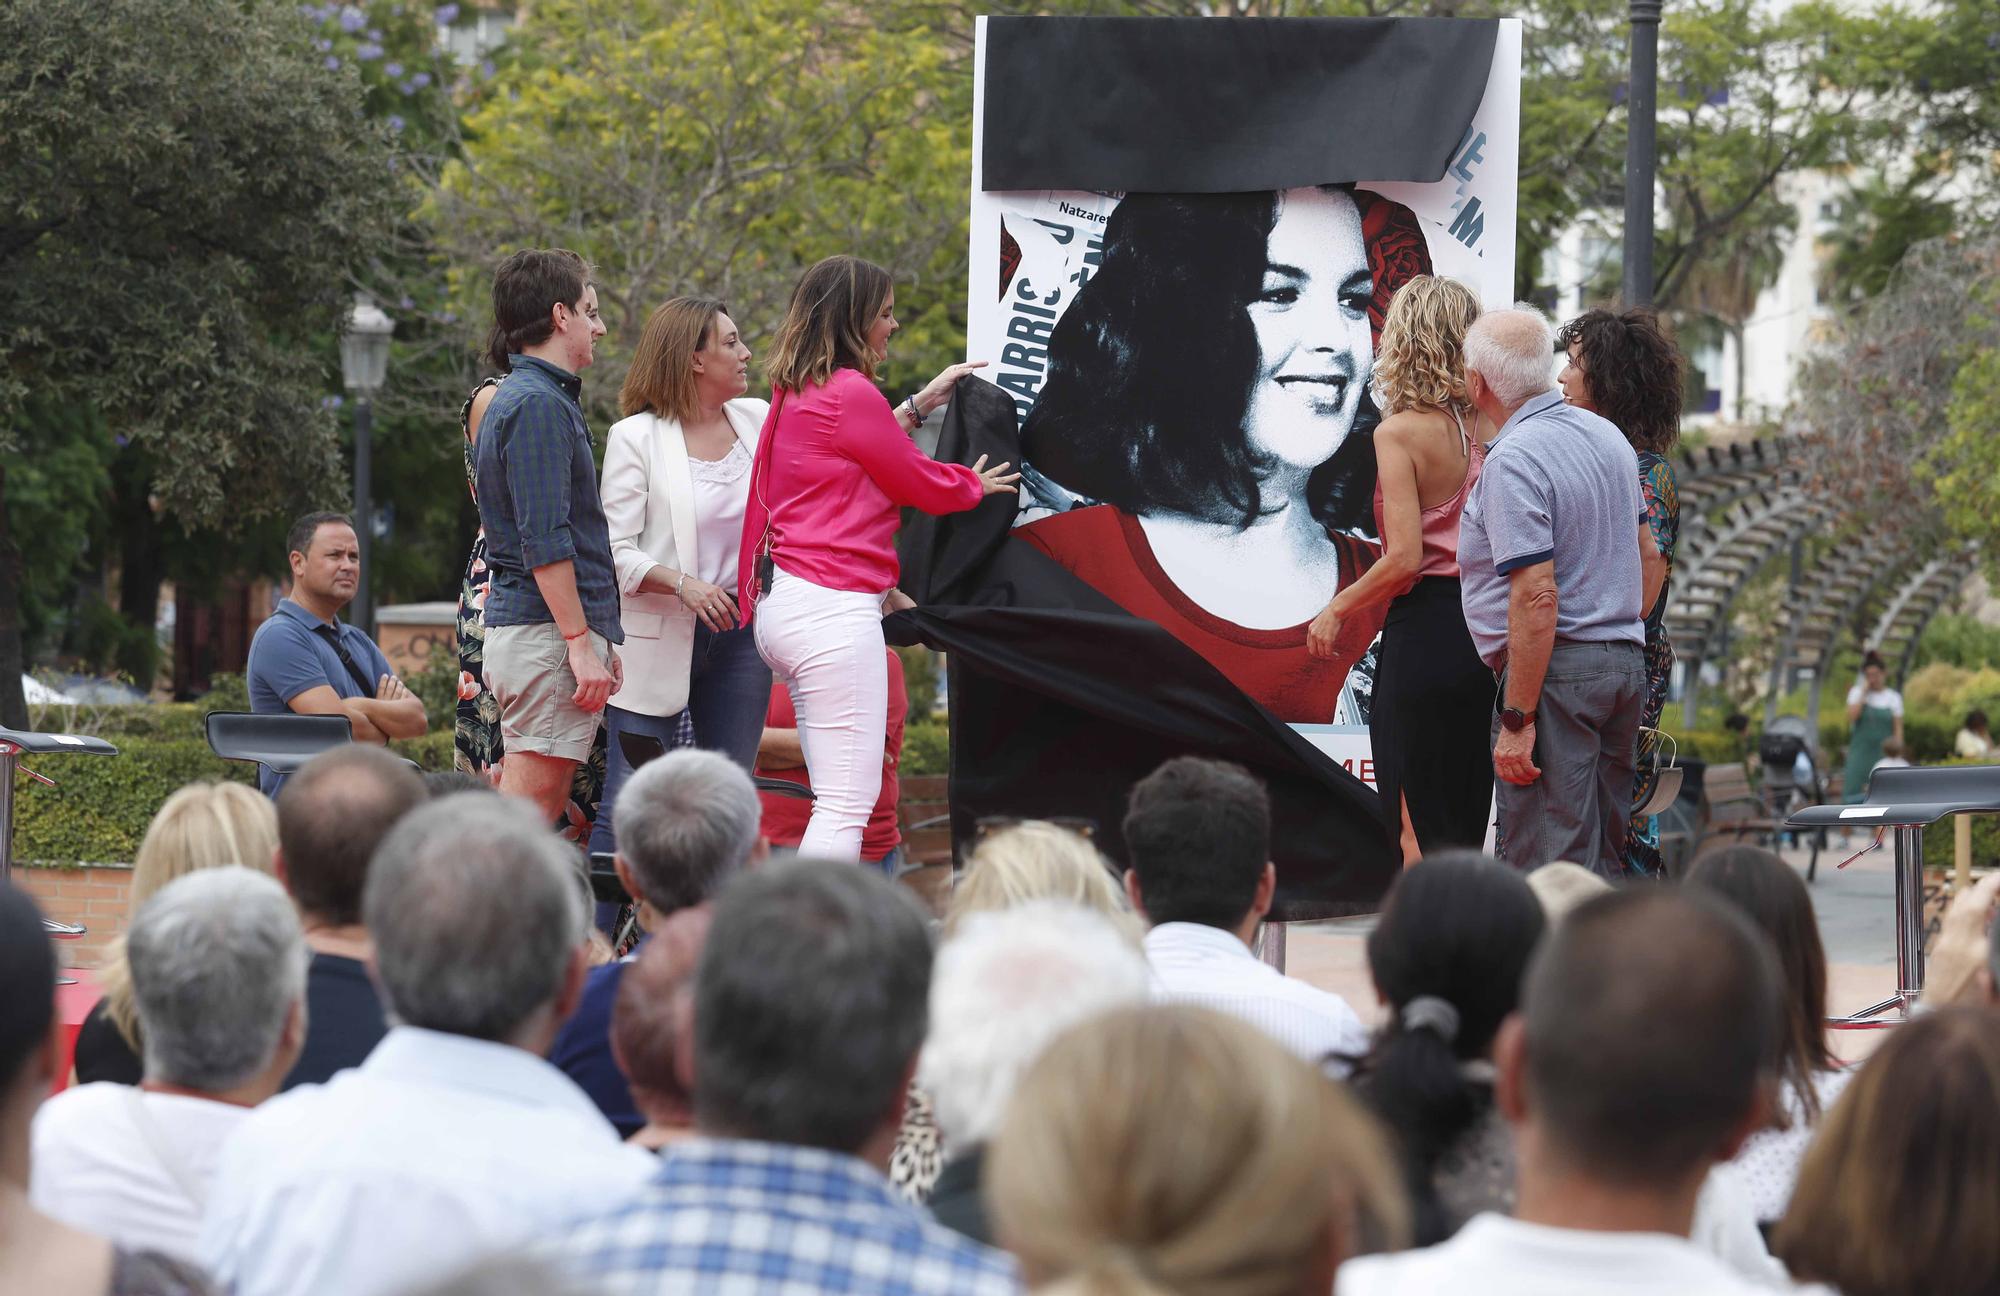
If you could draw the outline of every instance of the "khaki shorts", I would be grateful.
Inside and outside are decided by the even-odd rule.
[[[524,751],[577,762],[587,759],[603,715],[580,709],[573,700],[578,683],[568,662],[568,646],[554,621],[534,624],[487,627],[484,640],[484,682],[499,705],[501,733],[507,751]],[[586,642],[608,666],[610,658],[608,641],[591,631]]]

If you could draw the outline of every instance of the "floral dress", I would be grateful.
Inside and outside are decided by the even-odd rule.
[[[1679,527],[1678,483],[1670,460],[1649,450],[1638,453],[1642,494],[1653,538],[1668,568],[1658,600],[1646,615],[1644,649],[1646,683],[1641,720],[1642,730],[1656,731],[1663,714],[1674,658],[1673,646],[1664,625]],[[1658,877],[1663,875],[1657,816],[1634,815],[1630,821],[1625,848],[1626,871],[1629,876]],[[1634,809],[1644,805],[1653,795],[1658,779],[1650,764],[1659,745],[1658,733],[1642,733],[1638,750],[1638,773],[1635,784]]]
[[[473,541],[461,585],[456,624],[457,651],[461,668],[455,726],[455,768],[496,780],[504,753],[498,704],[483,682],[484,609],[489,581],[486,539],[482,528]],[[588,844],[601,795],[606,771],[605,730],[599,726],[589,758],[577,765],[564,820],[556,825],[562,836],[582,847]],[[461,408],[461,426],[467,487],[477,504],[475,454],[469,423],[471,408],[479,392],[502,381],[490,376],[474,389]]]

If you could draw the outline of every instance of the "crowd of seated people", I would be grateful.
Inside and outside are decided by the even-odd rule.
[[[25,892],[0,893],[0,1292],[137,1296],[571,1296],[629,1292],[1178,1293],[1187,1296],[1794,1291],[1857,1296],[2000,1292],[2000,963],[1986,932],[2000,878],[1971,889],[1945,916],[1927,1009],[1849,1069],[1825,1042],[1826,958],[1805,886],[1780,856],[1744,846],[1702,856],[1682,883],[1627,883],[1554,864],[1527,874],[1468,851],[1431,855],[1399,875],[1366,942],[1376,1017],[1259,961],[1252,944],[1274,894],[1268,799],[1255,777],[1225,762],[1177,757],[1131,791],[1122,878],[1086,833],[1038,821],[1005,826],[979,839],[941,916],[880,871],[813,860],[769,861],[748,776],[713,753],[677,751],[634,772],[617,802],[618,866],[646,936],[623,961],[591,967],[592,920],[576,853],[515,800],[438,788],[374,747],[323,755],[287,782],[274,809],[201,784],[168,800],[143,848],[132,921],[107,980],[120,996],[92,1017],[97,1062],[130,1051],[117,1073],[66,1074],[52,947]]]

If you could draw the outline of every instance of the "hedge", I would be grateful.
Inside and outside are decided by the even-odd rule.
[[[101,727],[98,731],[119,747],[118,756],[36,757],[33,765],[59,784],[52,789],[22,773],[16,780],[15,858],[23,862],[67,867],[131,861],[153,815],[168,796],[188,783],[205,779],[255,783],[255,766],[216,758],[202,738],[134,736]],[[451,768],[454,738],[449,729],[433,732],[420,739],[392,744],[392,749],[428,770]],[[124,717],[135,727],[166,733],[188,722],[184,716],[168,715],[150,718]],[[198,707],[117,708],[121,711],[194,712]]]
[[[941,719],[927,717],[921,720],[912,720],[906,723],[901,762],[898,770],[904,777],[941,776],[949,773],[949,737],[946,723]]]

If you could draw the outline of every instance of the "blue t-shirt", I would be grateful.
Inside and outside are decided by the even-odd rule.
[[[332,624],[349,655],[370,682],[365,690],[319,627],[327,625],[291,599],[282,599],[273,615],[257,628],[248,655],[247,680],[253,714],[266,715],[289,713],[291,701],[310,689],[326,684],[342,699],[375,696],[375,680],[396,673],[377,645],[364,631],[335,619]],[[260,767],[260,786],[266,795],[275,797],[285,778],[266,767]]]
[[[1506,651],[1511,572],[1552,560],[1558,595],[1556,637],[1564,641],[1644,643],[1639,528],[1646,520],[1636,453],[1615,426],[1595,414],[1569,405],[1554,392],[1530,398],[1508,421],[1493,444],[1461,517],[1459,548],[1463,612],[1478,653],[1489,666],[1496,666]]]
[[[610,1032],[618,986],[626,968],[644,945],[644,940],[622,959],[590,970],[577,1008],[560,1031],[549,1053],[549,1061],[579,1086],[624,1138],[643,1128],[647,1121],[638,1111],[626,1080],[612,1055]]]

